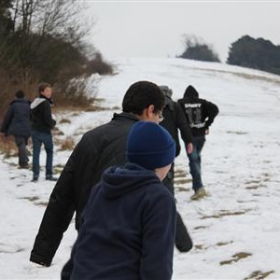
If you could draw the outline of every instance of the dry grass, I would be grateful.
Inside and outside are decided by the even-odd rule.
[[[202,216],[201,219],[205,219],[214,218],[218,219],[226,216],[236,216],[243,215],[248,212],[252,210],[248,209],[246,210],[239,211],[235,211],[221,210],[219,213],[215,214],[206,216]]]
[[[60,151],[70,150],[71,152],[74,149],[75,145],[75,143],[72,137],[69,136],[65,138],[61,144],[61,146],[59,150]]]
[[[0,149],[1,153],[3,153],[5,158],[9,158],[15,156],[17,156],[17,149],[16,145],[12,136],[7,137],[1,136],[0,145]]]
[[[223,261],[220,262],[220,265],[226,265],[234,263],[232,262],[237,262],[241,260],[242,259],[248,258],[249,257],[253,255],[250,253],[244,252],[240,252],[235,254],[234,254],[231,259]]]
[[[255,271],[251,273],[249,277],[244,278],[244,280],[248,280],[252,279],[256,280],[260,280],[264,279],[269,276],[269,275],[274,273],[274,270],[272,270],[270,271],[265,272],[259,271]]]

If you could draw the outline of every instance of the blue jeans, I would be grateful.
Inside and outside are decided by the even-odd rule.
[[[30,137],[24,137],[14,136],[16,145],[17,145],[18,149],[19,162],[19,166],[23,167],[28,165],[28,158],[26,146],[27,146],[28,138]]]
[[[33,172],[33,176],[34,178],[38,178],[39,177],[40,169],[40,157],[41,145],[44,144],[44,146],[46,153],[46,176],[52,176],[53,172],[53,143],[52,134],[43,132],[35,131],[33,129],[31,136],[32,136],[33,148],[33,169],[32,167]]]
[[[195,192],[200,188],[204,186],[203,185],[201,177],[201,152],[205,142],[206,141],[205,136],[201,136],[203,137],[194,137],[193,140],[193,152],[190,154],[188,154],[189,161],[190,171],[192,178],[192,187]]]

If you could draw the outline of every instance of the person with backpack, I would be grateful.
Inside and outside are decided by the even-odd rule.
[[[5,115],[1,128],[1,133],[5,135],[5,136],[12,135],[14,136],[14,139],[18,149],[19,168],[28,169],[29,165],[28,164],[29,159],[28,158],[27,144],[31,133],[30,112],[30,101],[25,98],[25,94],[22,90],[18,90],[15,94],[15,99],[11,103]]]
[[[189,161],[190,171],[192,178],[192,186],[194,193],[191,197],[192,200],[197,200],[207,196],[207,193],[201,177],[201,153],[205,143],[206,137],[209,133],[209,128],[214,121],[215,117],[218,115],[219,111],[218,107],[213,103],[204,99],[199,98],[199,94],[195,88],[190,84],[186,89],[183,98],[178,100],[179,104],[185,113],[186,119],[191,129],[193,140],[193,152],[190,154],[188,154]]]

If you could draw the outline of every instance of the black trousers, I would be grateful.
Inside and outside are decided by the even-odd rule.
[[[176,221],[177,219],[176,226],[175,245],[177,249],[181,252],[187,252],[192,249],[193,245],[193,244],[192,240],[184,223],[178,211],[177,210],[177,214]],[[163,183],[172,194],[174,197],[174,165],[173,163],[167,175],[163,181]]]

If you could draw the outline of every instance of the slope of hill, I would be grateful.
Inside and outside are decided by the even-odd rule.
[[[114,111],[120,111],[122,98],[129,85],[139,80],[148,80],[167,85],[173,89],[173,96],[175,100],[182,96],[186,87],[191,83],[200,93],[201,97],[214,102],[219,106],[220,113],[211,128],[202,156],[203,181],[211,196],[199,201],[189,201],[192,193],[188,168],[188,160],[184,150],[176,160],[176,192],[177,206],[186,224],[195,244],[194,249],[186,254],[181,254],[175,250],[173,279],[264,279],[280,279],[279,261],[280,233],[279,205],[280,195],[279,123],[280,111],[280,77],[262,72],[220,64],[191,61],[180,59],[121,59],[115,62],[119,69],[117,75],[99,79],[99,93],[100,105],[108,109],[98,112],[71,112],[58,114],[58,128],[62,133],[56,136],[56,152],[54,162],[58,169],[66,162],[71,151],[60,151],[60,144],[63,139],[71,136],[76,143],[85,131],[108,121]],[[16,158],[5,159],[1,154],[0,164],[1,184],[0,193],[1,199],[0,210],[3,217],[0,221],[0,279],[59,279],[60,270],[70,255],[70,249],[76,237],[73,223],[68,230],[50,268],[42,268],[27,261],[50,193],[54,184],[41,179],[38,184],[30,183],[31,170],[19,170],[15,168]],[[44,151],[40,162],[44,163]]]

